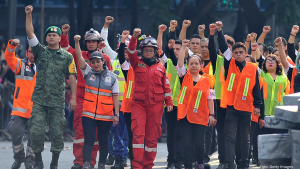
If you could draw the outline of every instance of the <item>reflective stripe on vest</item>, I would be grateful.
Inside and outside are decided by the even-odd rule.
[[[194,108],[197,109],[199,108],[200,101],[202,96],[202,91],[198,91],[198,92],[195,104]]]
[[[115,59],[113,62],[113,66],[112,64],[113,69],[113,73],[115,73],[118,77],[117,76],[119,88],[119,100],[121,101],[123,100],[124,90],[126,82],[124,75],[121,68],[121,65],[118,59]]]
[[[10,49],[9,47],[5,48],[10,52],[12,53],[16,51],[17,48],[13,49]]]
[[[131,93],[132,89],[132,85],[133,81],[129,81],[128,88],[126,96],[126,98],[130,98]]]
[[[112,97],[112,93],[100,92],[96,91],[91,89],[85,88],[85,91],[93,94],[104,96]]]
[[[20,66],[20,59],[18,59],[17,64],[15,70],[13,70],[13,71],[15,74],[17,70],[18,70]]]
[[[182,94],[181,95],[178,103],[181,104],[182,104],[184,99],[187,87],[185,86],[184,85],[182,92]]]
[[[234,81],[236,74],[232,73],[230,77],[228,88],[227,90],[230,91],[232,91],[232,89]]]
[[[21,75],[15,75],[15,79],[25,80],[32,81],[33,79],[33,77]]]
[[[14,107],[13,106],[12,111],[16,111],[24,113],[28,112],[27,111],[27,109],[17,107]]]
[[[245,86],[244,89],[243,96],[247,96],[248,94],[249,87],[250,79],[251,78],[246,78]]]
[[[113,119],[114,117],[115,116],[111,116],[97,115],[98,114],[95,115],[94,113],[83,111],[82,114],[85,115],[92,117],[98,118],[101,119]]]

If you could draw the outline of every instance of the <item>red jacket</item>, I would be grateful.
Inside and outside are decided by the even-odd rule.
[[[169,82],[166,76],[166,72],[165,68],[161,63],[157,61],[158,62],[150,67],[144,63],[142,59],[139,59],[135,50],[137,45],[137,39],[132,37],[130,41],[128,53],[130,63],[134,71],[134,81],[133,96],[133,100],[142,102],[146,103],[150,103],[150,105],[158,104],[164,101],[168,107],[173,105],[171,89],[170,88]]]
[[[74,59],[77,66],[77,70],[80,70],[76,54],[75,49],[70,46],[69,45],[68,35],[61,35],[61,39],[60,44],[62,48],[66,50],[72,54]],[[77,74],[77,86],[84,87],[85,87],[85,81],[81,71],[78,71]],[[90,55],[91,53],[87,51],[82,51],[82,55],[83,57],[90,66],[89,58],[90,60]],[[113,70],[112,69],[110,62],[110,58],[106,55],[103,52],[102,54],[104,57],[109,70]]]

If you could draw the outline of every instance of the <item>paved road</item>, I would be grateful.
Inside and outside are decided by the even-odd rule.
[[[0,169],[10,169],[11,165],[13,162],[13,151],[11,146],[11,142],[5,141],[1,141],[0,144]],[[65,142],[65,148],[62,152],[59,161],[59,169],[70,169],[73,164],[74,157],[73,154],[72,143],[70,142]],[[159,169],[165,169],[167,165],[167,148],[166,143],[159,143],[158,146],[158,152],[155,161],[155,166],[152,168]],[[52,155],[50,151],[50,142],[46,142],[45,145],[45,150],[42,154],[43,159],[44,163],[45,169],[49,169],[50,164]],[[211,163],[210,161],[211,167],[212,169],[216,169],[218,162],[217,157],[217,153],[214,153],[211,158]],[[260,167],[252,167],[255,165],[253,165],[249,168],[257,169]],[[21,169],[25,169],[24,165],[22,165]],[[110,165],[105,168],[110,169]]]

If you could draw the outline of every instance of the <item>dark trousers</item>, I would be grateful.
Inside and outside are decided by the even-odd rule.
[[[227,151],[226,157],[226,161],[232,163],[234,162],[235,158],[235,146],[237,130],[240,134],[241,153],[240,160],[240,166],[243,167],[247,167],[248,156],[249,150],[250,140],[251,112],[240,111],[235,109],[231,106],[228,106],[227,108],[225,122],[225,135],[226,153]],[[236,129],[239,128],[239,130]]]
[[[205,133],[205,146],[204,159],[204,163],[208,163],[210,160],[209,155],[211,147],[212,141],[213,128],[211,125],[210,127],[208,126]]]
[[[96,138],[96,129],[97,127],[98,135],[98,139],[100,152],[99,159],[99,163],[105,164],[107,155],[108,153],[108,136],[110,128],[112,124],[112,121],[107,121],[95,120],[91,118],[86,117],[82,117],[82,124],[83,128],[84,136],[83,157],[83,162],[87,162],[86,161],[90,162],[92,153],[93,146]]]
[[[218,151],[219,157],[218,155],[219,163],[225,163],[226,152],[225,149],[225,125],[226,109],[220,107],[220,100],[218,100],[216,101],[217,105],[217,125],[216,123],[217,133]]]
[[[253,151],[253,157],[251,157],[257,161],[258,159],[258,152],[257,139],[258,135],[262,134],[261,133],[261,129],[262,130],[258,124],[256,125],[258,126],[256,126],[254,134],[252,139]],[[252,134],[252,131],[251,132]]]
[[[236,143],[235,147],[236,159],[236,163],[238,167],[240,166],[241,156],[241,141],[240,132],[240,128],[238,128],[242,125],[238,125],[236,137]],[[249,165],[249,163],[251,156],[250,158],[251,152],[251,147],[253,143],[253,138],[256,128],[258,125],[258,123],[251,121],[251,125],[250,138],[250,145],[248,156],[248,160],[247,165]]]
[[[132,162],[133,158],[132,145],[132,143],[133,133],[132,135],[131,126],[131,113],[124,113],[124,116],[127,129],[128,133],[129,142],[128,143],[128,147],[129,151],[128,154],[129,152],[129,157]]]
[[[168,163],[181,163],[182,161],[182,141],[181,134],[180,130],[179,123],[177,120],[177,106],[174,106],[172,111],[168,113],[165,107],[165,114],[167,125],[167,140],[168,156],[168,160],[167,158]]]
[[[179,122],[182,139],[183,157],[183,161],[185,168],[192,168],[192,163],[194,162],[193,158],[194,159],[199,163],[197,164],[203,164],[204,148],[204,140],[206,129],[207,127],[203,125],[195,124],[189,122],[186,117],[178,121]],[[195,158],[192,157],[195,155]]]

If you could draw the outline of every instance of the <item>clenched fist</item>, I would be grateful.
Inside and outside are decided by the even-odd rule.
[[[167,28],[167,26],[163,24],[161,24],[161,26],[160,24],[158,28],[159,32],[164,32]]]
[[[125,43],[125,41],[128,37],[130,32],[128,30],[124,30],[122,33],[121,42],[124,43]]]
[[[13,39],[10,43],[11,45],[16,46],[20,45],[20,40],[18,39]]]
[[[109,24],[113,22],[114,20],[114,18],[110,16],[106,16],[105,20],[106,21],[104,22]]]
[[[81,36],[79,35],[75,35],[74,37],[74,41],[76,42],[80,42],[79,41],[81,38]]]
[[[222,21],[218,21],[215,23],[218,30],[219,31],[221,31],[223,26],[223,25]]]
[[[251,33],[250,35],[250,39],[252,42],[256,41],[257,35],[256,33]]]
[[[176,20],[171,20],[170,23],[170,27],[171,31],[175,31],[175,27],[176,28],[178,24]]]
[[[135,38],[139,38],[138,37],[141,33],[141,29],[139,28],[135,28],[133,32],[133,35],[131,35]]]
[[[214,35],[215,30],[217,27],[215,23],[213,23],[209,25],[210,33],[210,35]]]
[[[183,23],[182,27],[187,28],[190,26],[191,22],[190,20],[184,20]]]
[[[28,15],[32,13],[33,9],[34,8],[30,5],[29,5],[25,7],[25,13]]]
[[[299,26],[297,25],[295,25],[292,27],[291,34],[296,35],[299,31]]]
[[[189,45],[189,40],[185,39],[186,40],[182,40],[182,46],[185,47]]]
[[[168,48],[171,49],[172,49],[175,42],[175,40],[171,39],[170,39],[168,43]]]
[[[258,46],[258,44],[256,43],[252,43],[251,45],[251,49],[252,51],[256,51],[256,50]]]
[[[267,33],[266,34],[270,32],[271,31],[271,27],[269,26],[264,26],[263,29],[263,33]]]
[[[251,40],[251,34],[248,34],[247,37],[246,42],[250,42]]]
[[[200,25],[198,27],[198,31],[200,32],[204,32],[205,30],[205,24]]]
[[[64,24],[62,27],[62,33],[63,35],[67,35],[70,29],[70,26],[68,24]]]

